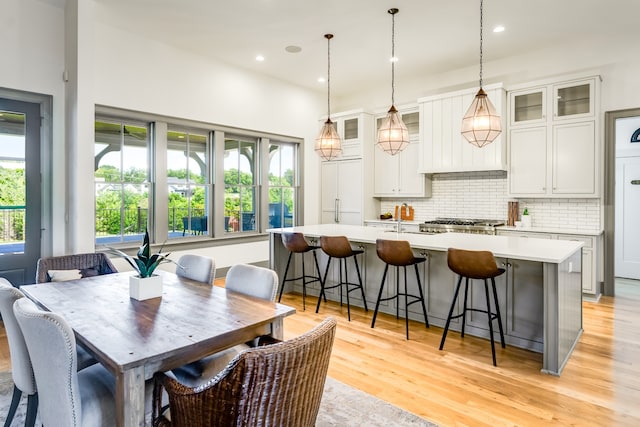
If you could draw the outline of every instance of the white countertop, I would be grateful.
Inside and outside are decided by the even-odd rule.
[[[498,230],[520,232],[547,233],[560,234],[575,235],[594,236],[598,236],[602,234],[604,230],[586,230],[568,229],[548,227],[521,227],[505,226],[501,226],[497,228]]]
[[[583,243],[576,241],[530,238],[459,233],[449,233],[429,234],[398,232],[371,227],[335,224],[320,224],[314,225],[268,229],[269,233],[298,232],[310,237],[345,235],[350,241],[374,244],[377,239],[398,240],[408,240],[412,248],[444,251],[452,247],[470,250],[489,250],[497,257],[552,263],[560,263],[582,248]]]

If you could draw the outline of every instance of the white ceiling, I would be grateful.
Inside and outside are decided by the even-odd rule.
[[[396,6],[400,11],[396,16],[396,84],[404,77],[443,72],[473,66],[479,62],[479,0],[176,0],[96,0],[96,15],[100,21],[205,56],[315,90],[326,91],[326,84],[316,82],[318,77],[327,75],[327,45],[324,33],[334,33],[331,43],[331,91],[342,95],[363,90],[372,85],[390,84],[391,17],[386,10]],[[593,39],[638,38],[637,20],[640,16],[640,0],[484,0],[484,54],[485,62],[544,48],[552,44],[588,43]],[[284,51],[289,44],[299,46],[303,51],[294,54]],[[503,33],[494,34],[491,29],[499,23],[507,28]],[[265,62],[254,61],[257,54],[265,55]]]

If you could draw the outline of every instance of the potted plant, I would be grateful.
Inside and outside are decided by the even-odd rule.
[[[110,252],[123,258],[127,261],[138,274],[130,276],[130,297],[139,300],[143,300],[162,296],[162,276],[154,274],[155,269],[162,263],[169,262],[173,262],[167,257],[171,254],[162,254],[163,245],[158,252],[151,254],[150,242],[148,230],[145,230],[145,234],[142,246],[138,249],[136,257],[131,256],[120,250],[113,248],[108,248]]]

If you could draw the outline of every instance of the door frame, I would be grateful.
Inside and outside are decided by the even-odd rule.
[[[40,131],[40,162],[41,184],[41,210],[40,214],[41,226],[40,252],[41,256],[47,256],[52,254],[53,247],[52,236],[52,156],[53,134],[53,96],[49,95],[0,87],[0,97],[12,100],[32,103],[40,105],[41,122]]]
[[[610,111],[605,113],[605,142],[604,165],[603,213],[604,221],[604,240],[603,244],[604,256],[604,279],[603,294],[609,296],[615,296],[615,187],[616,143],[615,127],[616,119],[640,116],[640,108],[631,108],[622,110]]]

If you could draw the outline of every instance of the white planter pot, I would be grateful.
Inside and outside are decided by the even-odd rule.
[[[130,297],[137,300],[144,300],[154,298],[162,297],[162,286],[163,288],[162,276],[158,275],[154,275],[145,278],[141,278],[138,276],[130,276],[129,283]]]

